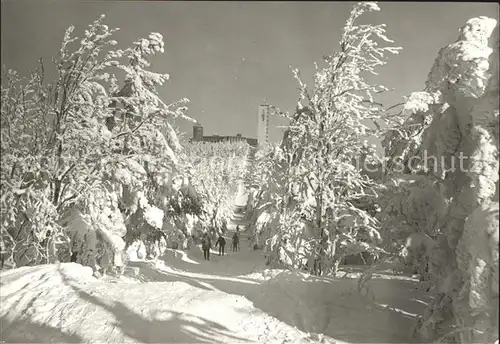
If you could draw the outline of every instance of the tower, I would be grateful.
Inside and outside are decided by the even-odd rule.
[[[269,121],[270,109],[268,104],[262,104],[264,105],[259,105],[258,118],[258,134],[257,138],[259,147],[268,143],[269,139],[268,135],[269,135],[268,129],[269,125]]]
[[[195,141],[203,141],[203,126],[199,124],[195,124],[193,127],[193,136],[192,140]]]

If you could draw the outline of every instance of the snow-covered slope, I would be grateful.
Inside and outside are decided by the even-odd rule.
[[[414,288],[414,281],[407,279],[375,279],[371,284],[377,303],[370,302],[355,291],[356,281],[352,279],[328,280],[285,271],[263,269],[261,253],[247,249],[242,242],[242,250],[224,257],[212,256],[210,261],[203,261],[198,248],[188,252],[170,250],[161,260],[131,262],[124,276],[117,278],[94,279],[91,269],[74,263],[21,268],[1,272],[1,339],[7,342],[80,342],[201,343],[315,343],[406,342],[415,317],[425,307]]]

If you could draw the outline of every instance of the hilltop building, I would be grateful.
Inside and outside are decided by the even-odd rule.
[[[204,136],[203,130],[203,126],[200,124],[195,124],[193,127],[193,135],[191,139],[192,142],[228,142],[246,141],[250,146],[254,147],[268,143],[269,139],[269,132],[268,127],[269,127],[270,105],[265,104],[259,105],[258,116],[258,129],[257,138],[244,137],[240,134],[233,136],[222,136],[218,135]]]
[[[240,134],[233,136],[223,136],[217,135],[203,136],[203,126],[199,124],[193,125],[193,136],[191,140],[193,142],[209,142],[213,143],[218,142],[229,142],[246,141],[250,146],[257,147],[257,139],[244,137]]]

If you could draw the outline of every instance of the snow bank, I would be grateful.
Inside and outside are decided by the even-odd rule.
[[[376,302],[365,300],[356,292],[356,280],[350,279],[336,280],[314,277],[299,273],[273,269],[262,270],[263,253],[242,247],[242,251],[223,257],[213,255],[210,262],[205,262],[196,247],[188,251],[168,250],[161,261],[132,261],[123,276],[97,280],[92,277],[92,269],[76,264],[49,265],[11,270],[1,273],[1,317],[7,320],[0,332],[5,341],[39,342],[57,341],[62,342],[184,342],[245,343],[315,343],[406,342],[413,318],[423,307],[418,294],[413,290],[414,281],[374,279],[371,283]]]
[[[0,315],[2,319],[1,338],[8,342],[18,341],[23,342],[110,342],[133,343],[168,342],[259,343],[265,342],[276,343],[313,343],[306,334],[266,314],[253,306],[252,302],[239,295],[228,294],[201,282],[195,285],[195,281],[166,279],[154,283],[106,282],[93,278],[91,269],[75,264],[62,264],[15,269],[2,273],[1,308]]]

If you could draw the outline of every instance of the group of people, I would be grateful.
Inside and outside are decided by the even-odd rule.
[[[206,260],[210,260],[210,250],[212,246],[211,239],[208,233],[205,233],[202,238],[202,248],[205,261]],[[222,234],[220,234],[214,246],[219,248],[219,256],[224,256],[225,251],[226,240]],[[232,237],[232,251],[239,251],[239,226],[237,226],[236,231]]]

